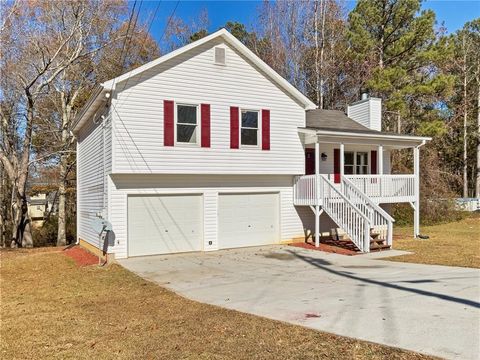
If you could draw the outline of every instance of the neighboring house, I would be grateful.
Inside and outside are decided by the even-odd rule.
[[[78,117],[74,130],[77,138],[78,240],[105,250],[119,258],[133,256],[193,251],[203,251],[278,243],[314,233],[318,244],[320,233],[335,228],[342,228],[361,251],[369,252],[370,246],[391,245],[391,217],[378,205],[409,201],[415,209],[415,235],[419,234],[419,149],[429,138],[381,133],[381,99],[366,98],[348,107],[348,117],[340,111],[317,110],[312,102],[276,73],[226,30],[223,29],[114,79],[101,84]],[[415,155],[415,174],[390,175],[390,150],[412,147]],[[107,220],[113,225],[105,244],[91,224],[97,216]]]
[[[38,226],[42,225],[45,219],[46,214],[56,215],[58,207],[58,199],[56,199],[56,191],[52,192],[40,192],[34,195],[28,196],[27,197],[28,212],[31,219],[34,225]]]
[[[33,222],[37,225],[41,225],[43,222],[45,214],[48,208],[47,194],[42,193],[30,196],[27,197],[28,211],[30,217]]]

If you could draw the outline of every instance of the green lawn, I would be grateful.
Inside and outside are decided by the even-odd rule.
[[[333,335],[188,300],[152,283],[145,281],[117,265],[111,265],[103,268],[96,266],[78,268],[70,258],[58,251],[41,251],[35,250],[1,251],[1,338],[0,353],[2,359],[44,359],[48,358],[77,359],[321,359],[427,359],[427,356],[380,345]]]
[[[413,252],[413,254],[388,258],[388,260],[418,263],[480,268],[480,217],[474,215],[463,220],[456,222],[431,226],[425,226],[421,228],[421,233],[431,236],[428,240],[413,239],[412,235],[414,230],[410,227],[400,227],[394,229],[394,235],[393,248],[399,250],[404,250]]]

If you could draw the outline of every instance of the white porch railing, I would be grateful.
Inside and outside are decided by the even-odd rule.
[[[370,252],[370,229],[371,227],[369,218],[351,201],[350,201],[334,183],[330,182],[326,176],[321,175],[318,179],[319,181],[320,196],[322,199],[322,208],[338,226],[344,230],[348,235],[353,243],[363,252]]]
[[[317,190],[317,181],[315,175],[307,175],[303,176],[299,176],[295,177],[293,190],[294,194],[294,205],[320,205],[319,201],[322,200],[317,196],[320,194]]]
[[[380,202],[411,202],[415,201],[415,175],[345,175],[358,189],[377,203]]]
[[[365,194],[356,187],[353,182],[344,176],[342,179],[342,192],[362,213],[368,217],[373,232],[378,238],[384,240],[391,246],[393,241],[393,225],[394,219],[384,210],[380,206],[376,204]]]

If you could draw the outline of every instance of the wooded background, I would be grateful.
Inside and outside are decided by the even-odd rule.
[[[480,17],[465,24],[462,29],[447,35],[445,27],[437,23],[433,10],[421,10],[420,0],[360,0],[349,13],[341,0],[264,2],[259,8],[253,26],[236,22],[226,22],[225,27],[269,65],[317,104],[319,108],[345,110],[347,104],[359,99],[362,89],[383,100],[383,131],[429,136],[434,138],[422,151],[421,168],[422,216],[425,221],[447,220],[452,217],[451,208],[446,201],[458,197],[480,197]],[[32,1],[2,2],[0,12],[0,245],[27,247],[51,242],[64,245],[75,240],[75,139],[71,132],[75,117],[89,98],[95,85],[141,65],[163,54],[207,35],[210,30],[208,12],[203,9],[193,21],[180,18],[173,12],[166,14],[161,12],[159,4],[145,21],[140,20],[142,1],[127,2],[122,0]],[[47,217],[42,229],[32,230],[26,209],[27,196],[43,192],[53,192],[58,202],[58,214]],[[412,165],[411,153],[394,153],[393,171],[404,172]],[[161,17],[167,18],[167,26],[157,42],[150,32],[151,25]]]

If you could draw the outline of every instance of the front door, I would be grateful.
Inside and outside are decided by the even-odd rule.
[[[305,174],[308,175],[315,174],[315,149],[306,148],[305,151]]]

